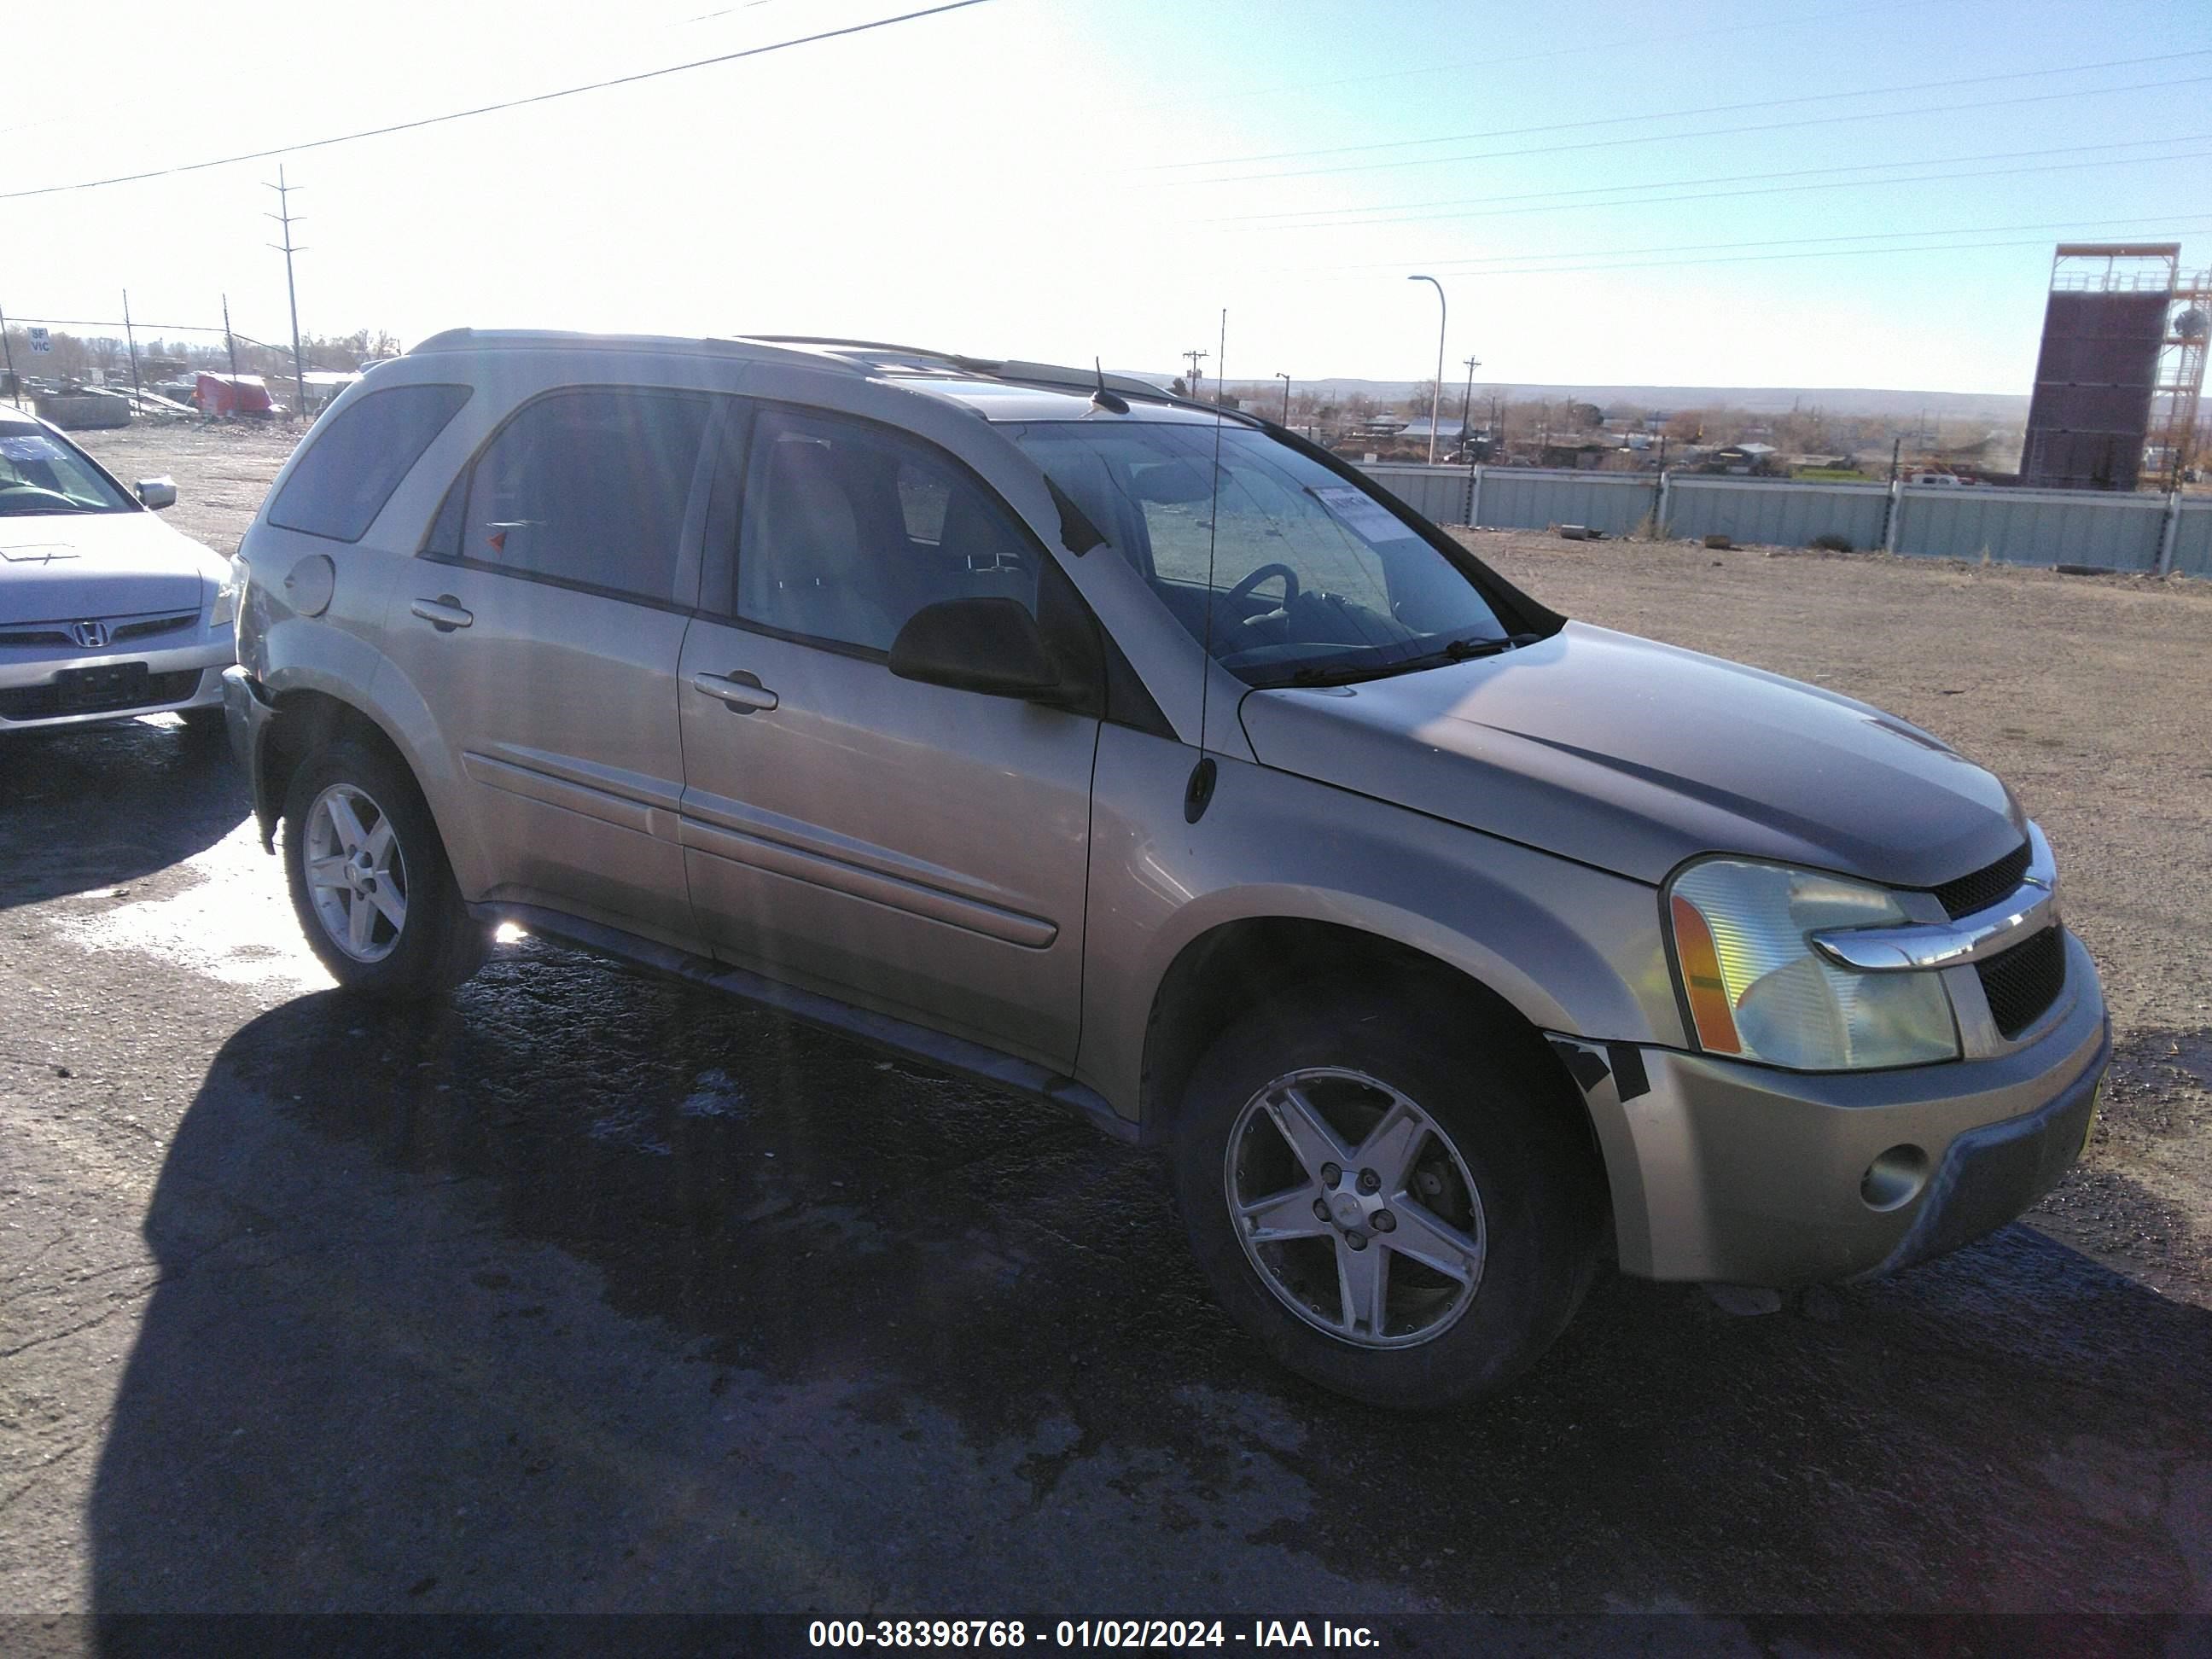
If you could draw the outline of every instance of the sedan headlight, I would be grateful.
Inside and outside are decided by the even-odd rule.
[[[1960,1050],[1949,1000],[1936,972],[1861,973],[1838,967],[1817,953],[1808,936],[1825,928],[1902,926],[1911,921],[1893,895],[1879,886],[1820,872],[1747,860],[1713,859],[1690,866],[1674,878],[1666,904],[1679,980],[1699,1048],[1803,1071],[1887,1067],[1957,1058]]]
[[[233,560],[228,562],[225,575],[218,586],[210,617],[210,628],[216,628],[233,623],[235,618],[239,597],[245,582],[245,572],[239,562]]]

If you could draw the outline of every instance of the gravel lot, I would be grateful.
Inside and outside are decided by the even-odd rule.
[[[534,940],[510,945],[446,1007],[403,1017],[343,1003],[307,953],[226,756],[156,722],[0,750],[0,1610],[799,1608],[854,1615],[1657,1611],[1707,1615],[1673,1634],[1700,1650],[1766,1651],[1808,1610],[2212,1611],[2212,588],[1907,561],[1470,533],[1481,554],[1568,613],[1812,679],[1895,709],[1997,768],[2050,831],[2068,882],[2068,915],[2105,969],[2118,1055],[2087,1162],[2026,1224],[1890,1282],[1808,1296],[1776,1318],[1728,1318],[1694,1289],[1604,1280],[1556,1352],[1507,1396],[1443,1422],[1404,1423],[1322,1396],[1276,1373],[1205,1299],[1150,1159],[936,1074]],[[173,473],[178,526],[228,550],[285,453],[282,431],[188,426],[89,436],[124,477]]]

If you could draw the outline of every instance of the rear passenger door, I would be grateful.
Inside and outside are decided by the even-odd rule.
[[[1044,550],[991,489],[945,452],[912,434],[850,416],[761,405],[749,445],[728,441],[716,489],[699,613],[684,643],[678,693],[686,768],[683,834],[697,921],[720,958],[1054,1066],[1072,1062],[1079,1029],[1091,781],[1099,722],[1095,715],[894,678],[885,655],[902,624],[925,604],[967,596],[1012,598],[1039,615],[1063,660],[1096,675],[1095,626]]]
[[[676,829],[683,776],[674,684],[682,639],[696,590],[704,499],[699,465],[721,406],[703,393],[643,387],[569,386],[536,396],[509,417],[453,483],[415,567],[395,594],[388,631],[392,664],[413,682],[464,774],[466,808],[488,863],[491,899],[545,905],[677,945],[695,943]]]

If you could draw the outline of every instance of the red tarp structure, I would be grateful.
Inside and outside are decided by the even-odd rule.
[[[212,416],[269,415],[273,407],[268,389],[261,376],[222,374],[202,372],[197,376],[197,400],[201,413]]]

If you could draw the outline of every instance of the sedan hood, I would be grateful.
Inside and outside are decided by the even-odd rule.
[[[160,521],[149,512],[0,516],[0,625],[47,621],[68,621],[185,610],[202,605],[204,581],[222,580],[224,560]]]
[[[1933,887],[2002,858],[2021,842],[2025,819],[2000,780],[1922,730],[1869,706],[1771,673],[1608,630],[1571,622],[1553,637],[1495,656],[1342,688],[1254,690],[1240,705],[1244,728],[1260,762],[1656,884],[1686,857],[1717,851],[1811,866],[1901,886]]]

